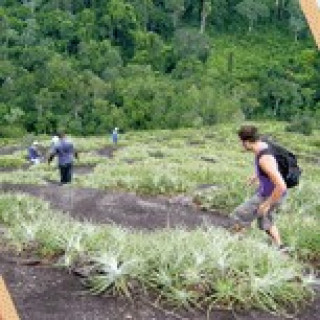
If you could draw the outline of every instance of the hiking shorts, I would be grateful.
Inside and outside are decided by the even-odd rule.
[[[280,206],[284,202],[284,197],[270,208],[269,212],[264,215],[259,215],[258,210],[259,206],[267,199],[267,197],[263,197],[257,194],[256,193],[253,197],[246,201],[235,209],[233,213],[233,216],[237,224],[243,227],[249,227],[255,219],[259,228],[260,229],[266,231],[272,227],[274,223],[274,213]]]

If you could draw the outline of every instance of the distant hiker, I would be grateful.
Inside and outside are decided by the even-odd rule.
[[[112,133],[112,140],[114,145],[117,145],[118,141],[118,129],[117,127],[115,128],[114,129]]]
[[[36,165],[40,163],[41,161],[41,154],[38,148],[39,144],[38,141],[34,141],[30,147],[28,149],[28,158],[31,163]]]
[[[58,135],[59,139],[58,143],[54,146],[49,156],[48,163],[50,164],[54,157],[57,156],[58,158],[58,162],[60,173],[61,181],[60,179],[61,184],[69,183],[72,181],[73,165],[74,157],[78,159],[78,154],[74,147],[73,143],[67,139],[64,133],[59,133]]]
[[[284,199],[287,193],[287,187],[291,187],[297,184],[297,180],[301,172],[294,161],[295,157],[285,149],[280,147],[280,152],[275,150],[271,144],[263,141],[258,134],[258,129],[254,126],[244,126],[237,132],[244,149],[255,154],[255,174],[249,180],[250,185],[258,181],[259,186],[255,195],[244,203],[235,209],[234,214],[237,223],[235,227],[243,228],[250,225],[256,219],[260,229],[265,231],[279,249],[284,251],[285,247],[283,246],[279,232],[274,222],[273,212],[278,208]],[[297,172],[289,176],[288,162],[285,158],[292,155],[292,161],[295,166],[292,170]],[[287,154],[281,153],[282,152],[287,152]],[[286,174],[283,173],[287,170]]]

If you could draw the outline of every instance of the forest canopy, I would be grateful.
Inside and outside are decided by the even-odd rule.
[[[115,125],[123,130],[189,127],[243,119],[267,119],[290,120],[310,118],[316,124],[320,124],[320,55],[313,42],[297,0],[114,0],[1,0],[0,19],[0,136],[19,136],[26,132],[51,133],[62,127],[67,128],[71,133],[84,135],[107,133]]]

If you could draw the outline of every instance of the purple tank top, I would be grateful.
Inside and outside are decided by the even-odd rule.
[[[255,161],[256,173],[259,180],[259,184],[258,193],[261,197],[269,197],[272,193],[275,187],[275,186],[271,180],[267,176],[263,174],[263,172],[260,167],[258,161],[258,156],[256,156]]]

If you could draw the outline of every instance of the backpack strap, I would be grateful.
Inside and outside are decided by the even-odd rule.
[[[274,156],[271,149],[270,148],[269,146],[268,148],[266,148],[260,151],[257,156],[257,164],[262,175],[263,174],[264,176],[268,176],[266,174],[260,166],[260,163],[259,162],[262,156],[265,155],[270,155]]]
[[[260,151],[257,156],[257,160],[259,163],[260,158],[264,155],[273,155],[272,151],[269,147],[267,148],[266,148]]]

